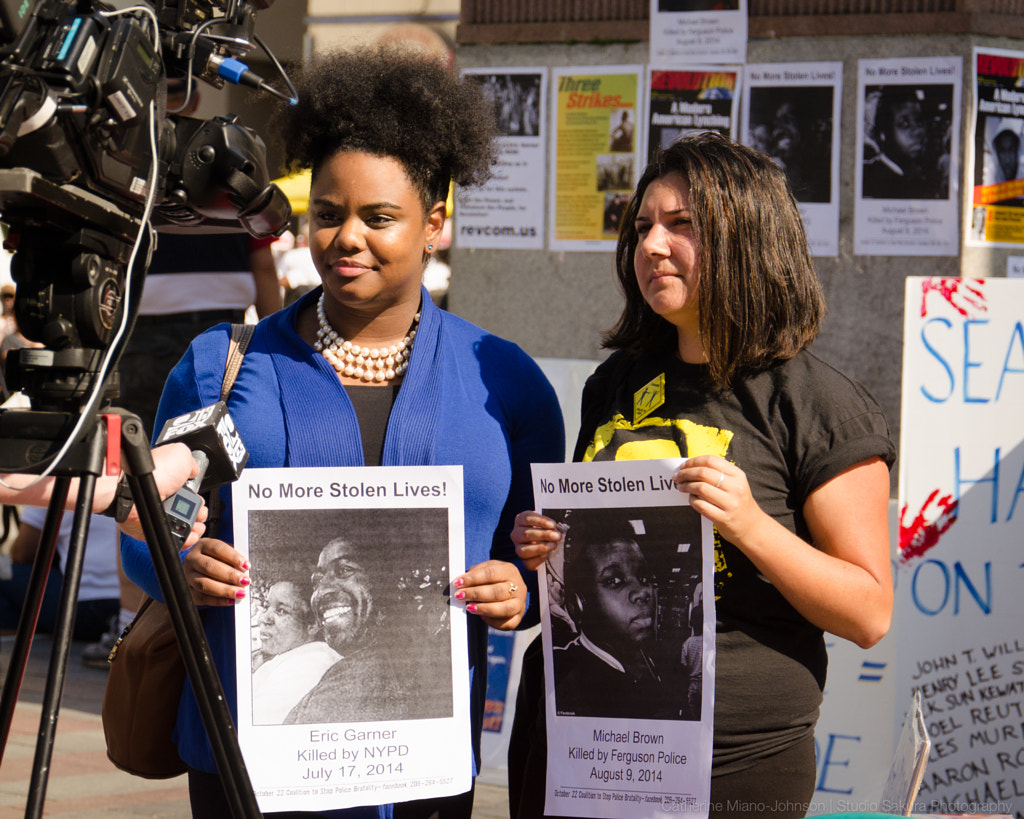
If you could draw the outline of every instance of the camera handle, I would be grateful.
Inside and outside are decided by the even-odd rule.
[[[44,523],[40,550],[36,555],[0,702],[0,764],[3,756],[42,601],[43,592],[55,550],[56,538],[73,475],[81,478],[45,689],[35,756],[25,815],[27,819],[39,819],[42,815],[59,708],[69,655],[89,521],[97,476],[104,474],[108,442],[107,423],[97,419],[85,438],[75,446],[56,471],[56,482]],[[191,599],[177,545],[170,531],[153,474],[153,460],[139,417],[120,409],[107,409],[104,414],[121,416],[120,444],[132,492],[176,636],[221,776],[234,819],[259,819],[261,815],[241,753],[235,729],[196,607]]]

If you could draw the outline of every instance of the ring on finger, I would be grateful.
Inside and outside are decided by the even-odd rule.
[[[724,472],[720,472],[720,477],[716,484],[715,483],[715,488],[717,489],[721,487],[724,481],[725,477]]]
[[[509,598],[513,597],[518,588],[517,584],[513,583],[509,583]]]

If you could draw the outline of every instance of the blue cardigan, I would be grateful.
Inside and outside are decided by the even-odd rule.
[[[533,507],[530,464],[564,460],[564,428],[555,392],[535,362],[517,346],[437,308],[423,290],[423,310],[410,362],[388,422],[382,459],[384,465],[462,464],[465,489],[466,568],[490,558],[515,559],[509,535],[515,513]],[[231,414],[249,451],[249,467],[359,466],[364,464],[357,419],[348,395],[329,363],[295,332],[298,313],[319,298],[319,287],[288,308],[269,317],[258,324],[229,400]],[[163,391],[155,429],[160,430],[165,420],[218,401],[230,330],[224,323],[198,336],[170,375]],[[233,715],[237,721],[234,624],[234,608],[210,607],[204,613],[205,633]],[[215,773],[215,762],[190,684],[186,682],[177,723],[177,741],[182,759],[192,768]],[[470,616],[468,656],[475,768],[479,767],[479,741],[486,680],[487,627],[478,617]],[[123,536],[122,559],[126,575],[156,599],[163,599],[146,544]],[[230,486],[220,490],[225,504],[219,539],[233,542]],[[523,571],[532,591],[536,585],[535,572]],[[390,815],[390,809],[372,810],[366,816]],[[536,602],[531,603],[530,619],[536,620]]]

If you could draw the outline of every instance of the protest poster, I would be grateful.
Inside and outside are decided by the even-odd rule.
[[[545,166],[547,138],[545,118],[548,74],[546,68],[484,68],[464,69],[463,74],[477,81],[494,108],[499,134],[496,140],[497,158],[491,179],[478,188],[457,191],[455,202],[455,245],[465,248],[515,249],[542,249],[544,245],[544,214]]]
[[[963,57],[957,57],[863,59],[858,61],[857,121],[855,188],[854,253],[862,255],[956,256],[959,252],[959,200],[958,196],[959,116]]]
[[[692,63],[708,62],[717,63],[744,63],[746,59],[748,22],[747,13],[747,0],[651,0],[650,13],[650,65],[659,68],[680,68]]]
[[[902,423],[899,483],[899,555],[896,568],[896,702],[905,702],[918,691],[932,748],[914,808],[914,813],[967,813],[1024,815],[1024,638],[1022,634],[1021,545],[1024,540],[1024,444],[1024,283],[1017,280],[909,277],[906,282]]]
[[[712,130],[735,139],[741,74],[738,66],[697,66],[684,70],[649,70],[648,135],[646,161],[650,162],[658,150],[665,149],[687,133]]]
[[[553,179],[550,189],[550,250],[607,251],[614,249],[622,215],[638,177],[642,142],[640,126],[643,121],[640,84],[646,75],[643,66],[621,66],[589,67],[586,71],[572,68],[553,68],[552,80],[553,86],[554,160],[551,164]]]
[[[743,85],[743,129],[741,142],[765,153],[784,169],[798,203],[811,253],[816,256],[837,256],[839,251],[839,173],[842,70],[842,62],[747,64]]]
[[[465,610],[448,597],[449,580],[465,569],[462,469],[458,466],[404,466],[399,467],[247,469],[233,486],[235,547],[249,559],[251,586],[236,608],[235,627],[239,742],[261,811],[315,811],[457,794],[470,789],[472,772]]]
[[[1012,247],[1024,244],[1024,162],[1021,143],[1024,138],[1024,93],[1017,84],[1024,73],[1024,52],[992,49],[975,49],[973,71],[976,105],[972,117],[974,186],[967,233],[967,244]]]
[[[715,668],[715,615],[713,587],[714,543],[711,523],[689,507],[688,497],[675,489],[671,477],[679,462],[652,460],[533,465],[534,495],[540,511],[554,519],[565,536],[539,573],[546,691],[547,748],[546,813],[559,816],[614,817],[708,816],[709,809]]]

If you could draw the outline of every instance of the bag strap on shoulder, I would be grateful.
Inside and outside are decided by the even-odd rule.
[[[239,324],[232,324],[231,333],[220,396],[220,401],[227,401],[234,383],[240,370],[244,356],[255,329],[255,325]],[[206,523],[206,537],[218,537],[223,509],[219,490],[211,490],[207,498],[208,516]]]
[[[247,324],[232,324],[231,333],[220,396],[220,401],[227,401],[231,390],[240,370],[245,353],[255,330],[255,326]]]

